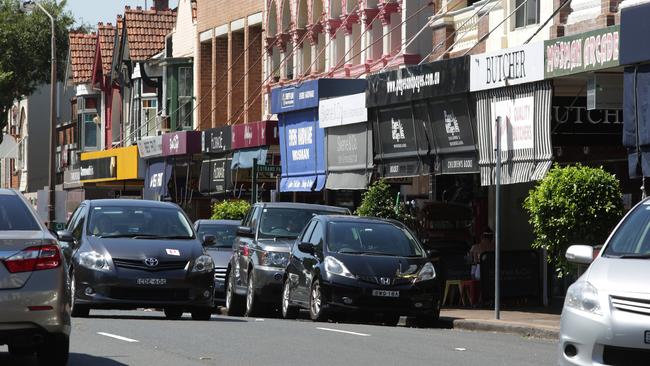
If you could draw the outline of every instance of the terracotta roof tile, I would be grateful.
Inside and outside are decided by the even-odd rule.
[[[110,23],[105,25],[102,23],[98,23],[98,34],[100,50],[101,52],[103,73],[108,74],[111,68],[114,45],[115,33],[117,28]]]
[[[69,33],[69,44],[71,68],[73,83],[77,84],[86,83],[91,81],[97,38],[97,34],[93,33],[92,34],[76,33]]]
[[[130,57],[132,61],[143,61],[148,59],[160,52],[165,48],[165,38],[172,30],[175,23],[176,14],[176,10],[168,10],[158,11],[154,9],[148,10],[144,10],[139,7],[133,9],[126,7],[123,21],[125,26],[129,45]]]

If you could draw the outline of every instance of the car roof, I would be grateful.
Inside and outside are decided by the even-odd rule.
[[[90,200],[84,201],[94,207],[100,206],[109,207],[129,207],[166,208],[180,208],[175,203],[157,201],[149,200],[123,199],[98,199],[96,200]]]
[[[11,189],[6,189],[0,188],[0,195],[16,195],[18,194],[15,190]]]
[[[402,223],[396,220],[387,219],[374,217],[365,217],[346,215],[319,215],[315,216],[324,222],[347,222],[370,223],[382,223],[398,225],[403,225]]]
[[[258,203],[255,205],[267,208],[291,208],[302,209],[309,210],[307,209],[315,210],[334,211],[342,213],[346,213],[350,211],[346,208],[333,206],[314,204],[301,203],[287,202],[266,202],[262,203]]]
[[[242,222],[239,220],[218,220],[204,219],[200,219],[195,222],[195,225],[212,224],[234,225],[238,225]]]

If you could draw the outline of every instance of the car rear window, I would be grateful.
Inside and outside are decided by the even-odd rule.
[[[341,214],[341,212],[335,211],[302,209],[292,208],[264,208],[261,218],[259,228],[259,235],[263,238],[287,238],[294,239],[298,237],[312,217],[319,215],[330,215]]]
[[[40,231],[41,229],[26,204],[18,197],[14,195],[0,195],[0,231]]]

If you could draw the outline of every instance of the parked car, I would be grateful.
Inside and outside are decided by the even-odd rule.
[[[214,275],[215,287],[215,296],[214,294],[215,303],[225,304],[225,279],[229,261],[232,255],[234,243],[237,235],[237,230],[242,221],[236,220],[199,220],[195,222],[195,230],[199,238],[205,242],[205,247],[208,253],[212,258],[215,264],[215,271]],[[210,238],[210,236],[215,237],[213,242],[206,241],[205,238]]]
[[[313,216],[324,214],[350,214],[348,209],[330,206],[295,203],[257,203],[250,209],[239,228],[233,255],[228,268],[226,284],[226,310],[229,315],[240,315],[244,314],[248,316],[262,315],[280,305],[283,278],[285,269],[288,263],[290,247]]]
[[[568,288],[562,313],[559,346],[559,365],[647,365],[650,358],[650,282],[647,277],[650,272],[650,200],[646,199],[630,211],[614,230],[598,254],[597,247],[578,245],[569,247],[565,257],[571,262],[591,265],[577,281]]]
[[[114,309],[163,308],[166,316],[171,319],[180,319],[184,312],[190,312],[194,320],[210,320],[214,289],[214,262],[204,249],[185,213],[176,205],[171,203],[137,200],[95,200],[82,202],[71,218],[66,231],[59,232],[60,240],[67,241],[72,249],[72,261],[70,269],[72,300],[72,316],[87,317],[91,309]],[[203,238],[206,242],[214,241],[213,237],[207,236]]]
[[[419,325],[429,325],[438,319],[440,311],[440,284],[433,264],[414,234],[405,226],[397,221],[349,216],[318,216],[313,218],[292,248],[288,266],[284,278],[282,298],[282,314],[284,318],[295,318],[300,308],[309,310],[311,320],[322,321],[337,313],[361,312],[381,315],[385,324],[396,325],[401,315],[414,316]]]
[[[7,345],[11,355],[27,355],[35,352],[39,365],[66,365],[68,358],[71,327],[69,306],[70,300],[69,285],[61,250],[55,237],[47,230],[29,204],[20,194],[14,191],[0,189],[0,345]]]

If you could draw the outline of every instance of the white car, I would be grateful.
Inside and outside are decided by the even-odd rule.
[[[573,263],[591,264],[587,271],[568,289],[562,313],[559,347],[559,365],[650,365],[650,200],[646,199],[629,212],[614,230],[600,252],[594,256],[594,248],[590,246],[574,245],[567,250],[566,258]]]

